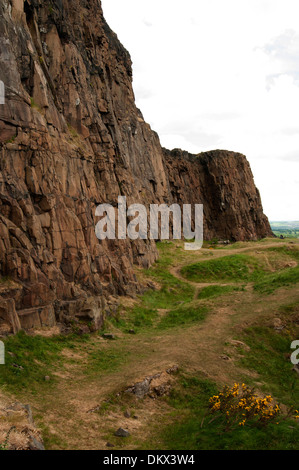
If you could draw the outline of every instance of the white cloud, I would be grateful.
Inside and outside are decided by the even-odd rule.
[[[104,12],[107,20],[131,54],[133,61],[134,87],[137,104],[145,118],[160,135],[162,145],[169,148],[180,147],[193,153],[197,153],[214,148],[225,148],[246,154],[251,164],[263,199],[266,212],[272,219],[283,218],[283,209],[291,219],[299,219],[298,203],[299,198],[297,154],[299,159],[299,105],[299,28],[298,24],[299,10],[298,0],[214,0],[154,0],[102,0]],[[277,188],[283,186],[278,203],[270,203],[277,199]]]
[[[152,23],[145,18],[144,17],[143,22],[147,27],[151,27],[154,25]]]
[[[281,72],[269,76],[268,79],[270,88],[273,83],[274,79],[284,74],[289,75],[293,78],[296,85],[299,86],[299,33],[291,29],[289,29],[273,39],[263,47],[263,51],[271,57],[278,68]]]

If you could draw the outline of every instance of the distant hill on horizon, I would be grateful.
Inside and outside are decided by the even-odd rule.
[[[288,237],[294,237],[299,238],[299,221],[270,221],[270,225],[272,230],[274,234],[278,236],[282,235]]]
[[[285,226],[283,225],[290,227],[298,227],[299,229],[299,220],[297,221],[291,221],[281,220],[279,221],[270,221],[271,227],[272,225],[277,226]]]

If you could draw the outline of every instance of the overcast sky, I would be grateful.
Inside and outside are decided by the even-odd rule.
[[[130,53],[133,61],[133,82],[137,105],[152,128],[159,133],[161,144],[169,149],[180,148],[195,153],[215,149],[225,149],[240,152],[246,155],[251,165],[256,184],[260,191],[265,212],[271,220],[299,220],[299,0],[102,0],[105,19]]]

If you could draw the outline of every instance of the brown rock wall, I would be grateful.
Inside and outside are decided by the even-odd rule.
[[[136,293],[138,287],[132,268],[134,262],[148,267],[157,257],[155,243],[151,241],[114,240],[99,242],[95,235],[95,209],[99,203],[116,203],[118,195],[126,195],[129,203],[205,202],[205,235],[244,240],[271,235],[270,227],[262,211],[259,195],[254,185],[251,172],[245,157],[229,152],[213,152],[195,157],[181,151],[172,153],[162,150],[157,134],[152,131],[135,105],[130,56],[106,23],[98,0],[5,0],[0,3],[0,79],[5,83],[6,103],[0,107],[0,274],[20,286],[17,295],[10,291],[23,327],[52,325],[54,316],[59,320],[72,316],[89,321],[93,328],[99,327],[109,309],[109,296]]]

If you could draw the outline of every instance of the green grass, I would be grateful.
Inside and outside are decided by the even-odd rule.
[[[86,369],[86,374],[90,375],[91,374],[105,372],[109,371],[110,372],[118,370],[127,360],[129,356],[129,352],[115,346],[114,345],[113,349],[101,350],[96,350],[89,353],[88,360],[88,366]]]
[[[299,260],[299,251],[297,248],[288,246],[284,246],[278,247],[280,246],[276,247],[270,247],[263,251],[267,252],[271,252],[284,255],[285,256],[289,257],[295,260]]]
[[[243,290],[239,287],[233,286],[229,286],[211,285],[213,286],[208,286],[201,289],[199,293],[197,298],[200,299],[207,299],[216,297],[230,293],[234,291],[239,291]]]
[[[61,436],[58,436],[52,432],[51,432],[50,428],[46,425],[39,419],[39,427],[41,430],[45,448],[48,450],[49,449],[62,450],[67,450],[67,444],[66,440],[61,438]],[[39,417],[35,415],[36,419],[37,418]]]
[[[218,393],[218,388],[215,383],[199,375],[197,376],[182,376],[180,381],[167,400],[171,410],[168,417],[168,424],[163,426],[160,425],[155,436],[146,443],[142,448],[155,450],[162,448],[166,450],[174,449],[181,450],[258,450],[298,449],[299,425],[293,420],[280,421],[278,425],[272,423],[265,427],[250,423],[243,427],[236,427],[224,432],[223,422],[220,418],[211,422],[211,418],[206,415],[210,396]]]
[[[14,391],[30,388],[33,392],[37,385],[45,384],[45,376],[50,376],[53,380],[52,369],[53,364],[59,363],[61,351],[65,348],[72,348],[78,340],[75,336],[59,336],[48,338],[40,336],[31,336],[22,331],[14,336],[10,336],[4,340],[6,355],[5,353],[6,362],[4,366],[0,368],[0,385]],[[80,338],[81,343],[85,338]]]
[[[189,302],[193,299],[194,293],[194,288],[188,283],[180,280],[171,274],[168,270],[169,266],[171,265],[174,258],[174,253],[172,253],[173,247],[173,243],[169,242],[160,242],[158,246],[160,257],[156,263],[149,269],[145,270],[145,274],[160,284],[161,289],[157,290],[149,290],[142,296],[142,300],[145,307],[150,308],[161,308],[165,309],[174,307],[178,302]]]
[[[299,282],[299,266],[295,267],[281,269],[280,271],[274,272],[269,272],[268,268],[255,258],[251,256],[243,254],[237,254],[216,259],[213,259],[189,265],[182,268],[181,273],[186,279],[197,282],[221,281],[240,282],[254,282],[254,290],[262,294],[269,294],[281,287],[286,287]],[[265,252],[277,254],[281,257],[299,261],[299,249],[288,247],[278,247],[268,248]],[[221,290],[220,286],[211,288],[207,288],[200,293],[200,298],[204,298],[213,297],[213,289],[215,289],[215,295],[219,295]]]
[[[224,432],[222,417],[211,422],[206,416],[209,398],[217,392],[217,385],[199,374],[195,376],[181,376],[179,382],[167,400],[171,410],[166,420],[167,424],[157,426],[155,433],[142,447],[147,449],[210,450],[298,450],[299,423],[290,418],[280,418],[264,427],[252,422],[247,423],[244,427],[236,427]],[[256,372],[260,375],[259,379],[247,377],[246,381],[248,385],[255,386],[256,379],[264,385],[258,386],[265,395],[271,393],[278,402],[283,404],[290,408],[298,409],[299,399],[299,384],[298,377],[293,370],[293,366],[290,361],[290,343],[299,336],[298,320],[299,316],[299,302],[291,304],[281,307],[279,315],[285,325],[285,329],[281,331],[274,330],[273,326],[265,323],[246,328],[239,339],[243,341],[249,346],[250,350],[241,350],[243,357],[240,361],[240,365],[245,368]]]
[[[288,330],[289,330],[293,332],[293,328],[295,327],[295,331],[294,334],[298,332],[298,336],[299,338],[299,333],[297,330],[298,326],[299,308],[299,302],[293,302],[293,303],[281,306],[280,305],[280,309],[281,317],[287,322]]]
[[[168,419],[168,425],[159,425],[153,438],[147,441],[143,446],[144,449],[161,449],[194,450],[198,448],[197,444],[201,421],[209,399],[213,395],[217,392],[217,386],[211,381],[204,378],[200,375],[194,376],[181,375],[177,386],[173,389],[167,402],[171,409]]]
[[[154,289],[148,289],[144,294],[139,297],[139,303],[132,308],[127,308],[124,314],[119,313],[111,322],[117,327],[127,332],[132,328],[136,328],[140,331],[151,329],[155,327],[164,328],[184,324],[188,321],[193,321],[198,316],[202,316],[198,312],[198,310],[188,306],[193,299],[195,290],[188,282],[184,282],[172,275],[168,270],[169,266],[172,265],[174,244],[171,242],[159,242],[158,246],[160,258],[151,268],[144,271],[147,276],[159,284],[160,288]],[[164,320],[159,323],[158,309],[168,309],[171,311]],[[184,309],[185,318],[181,318],[181,310],[182,305],[186,306]]]
[[[142,297],[143,305],[148,308],[170,308],[174,306],[179,302],[189,302],[193,299],[194,293],[194,288],[187,283],[185,283],[176,278],[169,273],[165,272],[159,276],[159,281],[161,285],[161,289],[155,290],[148,290]],[[153,276],[157,281],[158,276]]]
[[[275,330],[271,325],[258,325],[250,327],[244,330],[241,340],[245,342],[250,347],[250,351],[243,351],[244,356],[240,362],[242,366],[259,374],[261,381],[265,384],[263,388],[269,391],[280,401],[288,405],[298,407],[299,403],[299,383],[298,376],[293,370],[293,365],[290,360],[290,355],[292,351],[290,347],[292,341],[299,338],[298,315],[298,303],[288,306],[282,307],[280,317],[284,318],[285,328],[280,331]],[[293,322],[293,315],[297,315]]]
[[[233,255],[192,264],[182,268],[181,272],[183,276],[192,281],[199,282],[223,280],[226,281],[249,281],[257,278],[263,275],[264,271],[255,258],[242,254]]]
[[[29,390],[33,393],[37,393],[40,388],[44,386],[48,387],[56,383],[55,370],[66,362],[78,364],[78,359],[64,358],[61,354],[64,349],[69,349],[80,352],[87,348],[89,352],[88,357],[88,366],[85,370],[82,362],[83,369],[88,374],[111,370],[115,370],[128,358],[128,353],[116,345],[111,349],[100,349],[97,344],[95,349],[92,335],[86,335],[80,336],[73,334],[66,336],[60,335],[51,337],[33,336],[27,334],[22,331],[14,336],[10,336],[5,339],[5,365],[0,368],[0,386],[14,392]],[[45,376],[50,376],[50,382],[45,382]]]
[[[143,303],[141,297],[139,304],[134,306],[130,308],[126,308],[124,312],[119,313],[110,319],[110,323],[124,332],[127,333],[132,329],[136,332],[141,332],[153,328],[154,323],[158,316],[158,312],[156,308],[152,308],[146,307]]]
[[[263,277],[257,280],[254,285],[254,290],[261,294],[270,294],[279,288],[291,286],[299,282],[299,266],[295,267],[287,268],[273,273],[269,273]],[[265,250],[265,252],[270,252],[282,256],[286,259],[299,261],[299,250],[294,247],[283,246],[281,247],[272,247]]]
[[[197,323],[203,321],[206,317],[209,312],[209,310],[206,306],[202,305],[193,306],[189,305],[184,305],[166,313],[161,319],[157,326],[158,329],[163,329],[176,327],[180,327],[184,325],[189,325],[192,323]]]
[[[243,339],[251,349],[240,362],[246,368],[255,370],[261,377],[262,381],[266,382],[269,389],[278,399],[282,399],[286,403],[292,401],[297,402],[297,407],[299,400],[299,394],[298,379],[296,375],[292,370],[293,366],[288,357],[290,351],[290,346],[293,338],[278,333],[272,328],[264,326],[256,326],[248,329],[244,332]]]
[[[0,368],[0,386],[14,392],[28,390],[35,393],[43,386],[49,387],[56,382],[55,374],[53,374],[58,367],[66,362],[78,364],[78,359],[62,357],[61,353],[65,349],[70,349],[76,351],[81,352],[88,347],[88,363],[87,365],[82,362],[82,367],[87,375],[109,371],[117,370],[127,359],[129,353],[116,344],[112,348],[106,349],[94,346],[92,335],[79,336],[74,334],[66,336],[55,336],[51,337],[31,336],[23,332],[21,332],[14,336],[9,336],[5,341],[6,361],[5,365]],[[50,376],[50,382],[45,382],[45,376]]]
[[[287,230],[284,229],[280,230],[274,230],[273,232],[276,236],[280,237],[282,235],[286,238],[299,238],[299,230]]]
[[[121,315],[111,320],[111,323],[123,331],[128,333],[132,329],[137,330],[139,332],[162,330],[187,325],[194,323],[203,321],[209,312],[209,309],[203,305],[194,305],[190,303],[178,302],[180,305],[172,307],[160,318],[157,308],[149,308],[141,304],[127,310],[125,315]]]
[[[278,238],[263,238],[265,239],[254,240],[248,241],[232,242],[228,245],[224,245],[220,244],[213,245],[214,249],[218,251],[221,250],[225,250],[223,251],[229,250],[250,247],[254,249],[255,245],[263,243],[264,244],[271,242],[272,243],[276,243],[279,245],[280,243],[284,243],[287,241],[285,240],[281,240]],[[202,247],[207,248],[211,246],[211,243],[205,242],[204,243]]]
[[[261,294],[270,294],[279,288],[284,287],[288,287],[293,285],[299,282],[299,266],[292,268],[286,269],[280,272],[273,273],[258,281],[254,285],[254,290]]]

